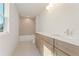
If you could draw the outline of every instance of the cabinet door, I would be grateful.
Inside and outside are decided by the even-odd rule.
[[[39,37],[37,35],[35,39],[35,44],[38,49],[39,43]]]
[[[79,56],[79,46],[77,46],[73,44],[59,40],[55,40],[55,47],[59,48],[60,49],[66,53],[70,56]]]
[[[44,42],[43,47],[43,56],[53,56],[53,46],[48,43],[44,41],[43,44]]]
[[[40,52],[40,45],[41,43],[40,38],[38,34],[36,34],[35,42],[36,46]]]
[[[40,39],[40,49],[39,47],[41,55],[43,56],[43,50],[44,40]]]
[[[58,49],[55,48],[56,56],[69,56],[67,54],[63,52]]]

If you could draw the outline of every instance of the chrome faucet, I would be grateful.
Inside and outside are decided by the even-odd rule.
[[[65,30],[67,31],[63,32],[68,36],[72,36],[72,31],[68,29]]]

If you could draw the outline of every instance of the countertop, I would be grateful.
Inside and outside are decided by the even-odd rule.
[[[76,36],[70,37],[63,35],[61,35],[57,34],[59,35],[52,34],[52,35],[45,33],[38,32],[36,33],[41,34],[52,38],[56,38],[55,39],[63,41],[74,45],[79,46],[79,36]]]

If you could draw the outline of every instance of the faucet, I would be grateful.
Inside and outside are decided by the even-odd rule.
[[[66,33],[67,36],[72,36],[72,31],[69,29],[65,29],[67,30],[63,33]]]

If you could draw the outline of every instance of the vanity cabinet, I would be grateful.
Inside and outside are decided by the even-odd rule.
[[[41,34],[36,33],[35,35],[36,35],[35,41],[36,47],[37,47],[39,51],[42,56],[79,56],[79,46],[73,45],[75,44],[68,43],[58,39],[51,38]]]
[[[37,48],[38,48],[39,51],[42,56],[53,56],[53,40],[51,38],[38,34],[36,34],[36,39],[35,40],[36,44],[35,42]]]
[[[55,47],[62,51],[69,56],[79,56],[79,46],[77,46],[73,44],[72,44],[62,41],[56,39],[55,42]]]
[[[39,39],[42,37],[38,37],[40,36],[36,34],[35,43],[36,46],[41,54],[42,54],[42,50],[41,52],[42,48],[42,41]]]

